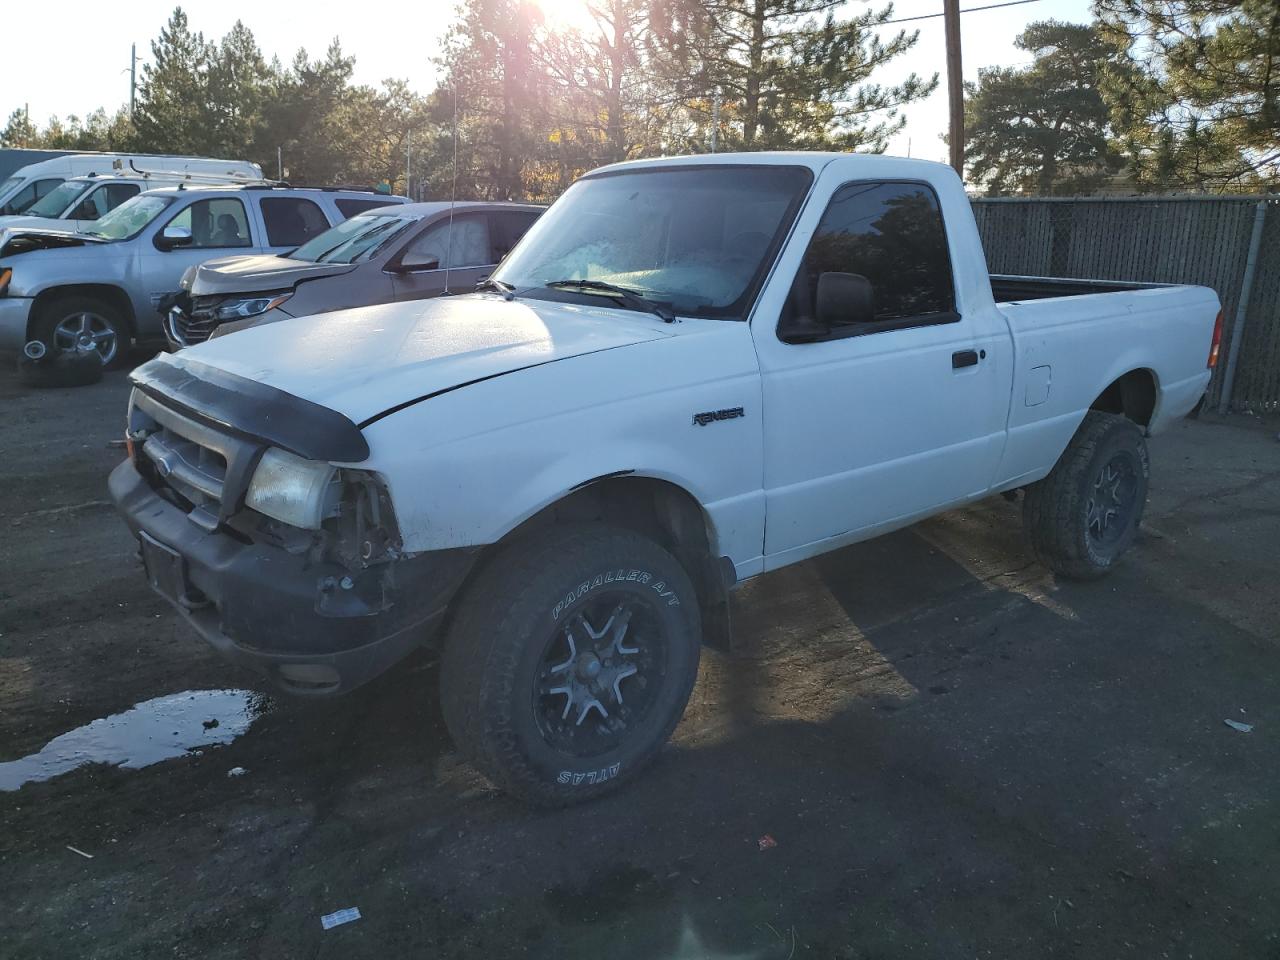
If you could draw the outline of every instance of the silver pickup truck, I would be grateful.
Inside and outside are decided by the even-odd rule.
[[[178,290],[180,279],[188,268],[226,252],[282,254],[349,217],[377,206],[406,202],[406,198],[380,195],[370,191],[254,186],[155,189],[129,199],[84,230],[0,230],[0,349],[19,349],[27,341],[40,340],[50,352],[95,349],[107,366],[121,363],[132,340],[162,339],[161,318],[157,309],[162,298]]]

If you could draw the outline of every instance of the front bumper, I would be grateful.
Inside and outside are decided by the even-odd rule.
[[[314,695],[344,693],[376,676],[433,637],[449,601],[471,568],[476,553],[469,550],[435,551],[353,572],[331,562],[315,562],[267,544],[250,543],[222,531],[207,533],[188,520],[186,513],[153,490],[128,460],[110,474],[109,493],[139,543],[150,583],[206,641],[226,657],[263,675],[289,693]],[[173,559],[172,570],[162,570],[168,556]]]
[[[28,339],[27,334],[29,318],[33,298],[14,296],[0,296],[0,349],[9,350],[20,350]]]

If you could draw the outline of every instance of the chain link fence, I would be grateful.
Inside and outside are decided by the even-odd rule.
[[[1223,305],[1224,326],[1221,358],[1208,392],[1211,406],[1220,404],[1242,295],[1247,297],[1230,404],[1234,409],[1280,412],[1280,197],[1214,197],[1160,198],[975,198],[973,206],[991,273],[1002,274],[1197,284],[1214,288]],[[1250,290],[1242,291],[1251,248],[1257,257]],[[1255,246],[1255,222],[1261,211],[1263,218]]]

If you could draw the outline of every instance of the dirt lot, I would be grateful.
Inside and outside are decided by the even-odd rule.
[[[672,744],[641,783],[607,800],[564,812],[533,812],[495,793],[455,755],[438,714],[435,667],[424,656],[348,699],[326,703],[271,702],[239,739],[137,770],[95,764],[0,795],[0,952],[4,957],[599,957],[625,958],[1280,957],[1280,444],[1276,424],[1239,417],[1185,423],[1152,442],[1153,487],[1145,534],[1126,566],[1098,585],[1056,583],[1029,559],[1014,505],[999,499],[753,582],[738,593],[735,615],[747,648],[733,659],[708,652],[693,703]],[[120,374],[83,390],[25,393],[3,366],[0,435],[0,762],[39,752],[54,737],[154,698],[191,690],[252,688],[253,680],[212,656],[144,586],[130,538],[105,501],[105,475],[123,453],[106,445],[120,433],[127,386]],[[319,916],[354,905],[361,920],[324,932]],[[1249,734],[1227,727],[1226,718],[1255,725]]]

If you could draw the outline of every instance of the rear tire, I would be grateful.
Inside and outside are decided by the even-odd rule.
[[[1023,513],[1025,529],[1036,559],[1055,572],[1070,579],[1091,580],[1105,575],[1133,543],[1142,517],[1148,492],[1149,459],[1141,427],[1123,416],[1090,411],[1052,471],[1042,480],[1026,488]]]
[[[541,805],[562,805],[594,798],[619,786],[651,762],[680,719],[698,674],[700,627],[696,592],[680,563],[653,541],[625,529],[594,525],[557,527],[511,545],[480,573],[462,599],[448,634],[442,659],[441,694],[445,720],[458,747],[502,790]]]
[[[125,364],[130,343],[127,323],[119,311],[112,305],[96,297],[79,295],[58,297],[42,308],[40,315],[31,326],[34,338],[43,342],[51,356],[79,351],[95,351],[106,369],[115,369]]]

